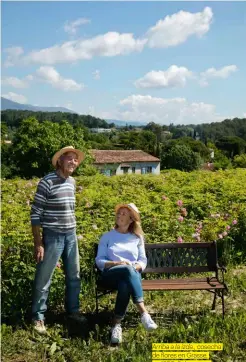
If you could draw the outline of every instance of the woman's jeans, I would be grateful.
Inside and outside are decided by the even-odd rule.
[[[66,287],[65,298],[65,306],[66,310],[69,314],[79,311],[80,278],[79,255],[76,233],[75,230],[67,233],[59,233],[46,229],[43,234],[44,252],[44,257],[43,261],[38,263],[36,269],[36,273],[34,282],[32,306],[32,315],[34,320],[43,320],[45,311],[47,310],[47,301],[52,275],[61,256],[62,258],[64,266]]]
[[[118,290],[115,307],[115,317],[118,319],[122,319],[126,312],[131,296],[134,303],[138,303],[143,302],[143,293],[141,281],[141,274],[137,271],[130,265],[118,265],[108,269],[104,269],[101,275],[101,280],[102,284],[108,288],[116,289]]]

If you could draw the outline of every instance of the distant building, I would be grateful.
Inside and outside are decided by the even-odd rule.
[[[149,173],[157,175],[161,174],[160,173],[160,159],[153,156],[141,150],[91,150],[91,153],[95,160],[94,164],[100,171],[102,173],[109,176],[116,175],[137,173],[135,174],[145,174]]]
[[[90,130],[89,128],[90,132],[95,133],[108,133],[112,132],[113,129],[111,128],[107,129],[103,128],[90,128]]]

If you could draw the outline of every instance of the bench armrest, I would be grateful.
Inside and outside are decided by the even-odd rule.
[[[219,282],[222,282],[220,283],[225,284],[224,275],[225,272],[226,274],[227,270],[225,266],[220,266],[218,263],[217,265],[217,269],[216,276]],[[222,279],[221,281],[220,278],[221,275]],[[219,275],[219,271],[220,273],[220,276]]]
[[[224,266],[217,265],[218,270],[221,270],[223,272],[227,272],[227,268]]]

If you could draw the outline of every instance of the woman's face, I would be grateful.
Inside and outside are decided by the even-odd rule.
[[[131,211],[127,208],[120,208],[117,213],[116,216],[116,224],[119,226],[126,226],[131,224],[133,220],[131,216]]]

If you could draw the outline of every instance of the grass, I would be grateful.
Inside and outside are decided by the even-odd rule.
[[[114,303],[114,297],[104,297],[101,303],[101,307],[106,307],[105,311],[100,311],[98,318],[91,312],[94,301],[90,295],[82,297],[81,308],[88,317],[88,324],[83,326],[66,321],[63,313],[49,313],[47,317],[48,336],[39,336],[34,332],[28,320],[13,326],[2,324],[2,362],[104,362],[151,361],[151,343],[192,343],[211,342],[223,343],[224,349],[220,352],[210,352],[210,359],[214,362],[246,362],[246,267],[239,265],[236,269],[230,268],[226,276],[226,281],[229,288],[229,294],[225,297],[226,316],[223,321],[221,314],[221,305],[219,301],[215,311],[211,311],[212,297],[210,293],[201,291],[181,292],[157,292],[145,293],[145,302],[154,319],[158,323],[159,327],[155,332],[147,333],[139,322],[139,318],[132,304],[130,305],[128,314],[123,324],[123,344],[119,347],[112,347],[109,342],[111,313]]]

